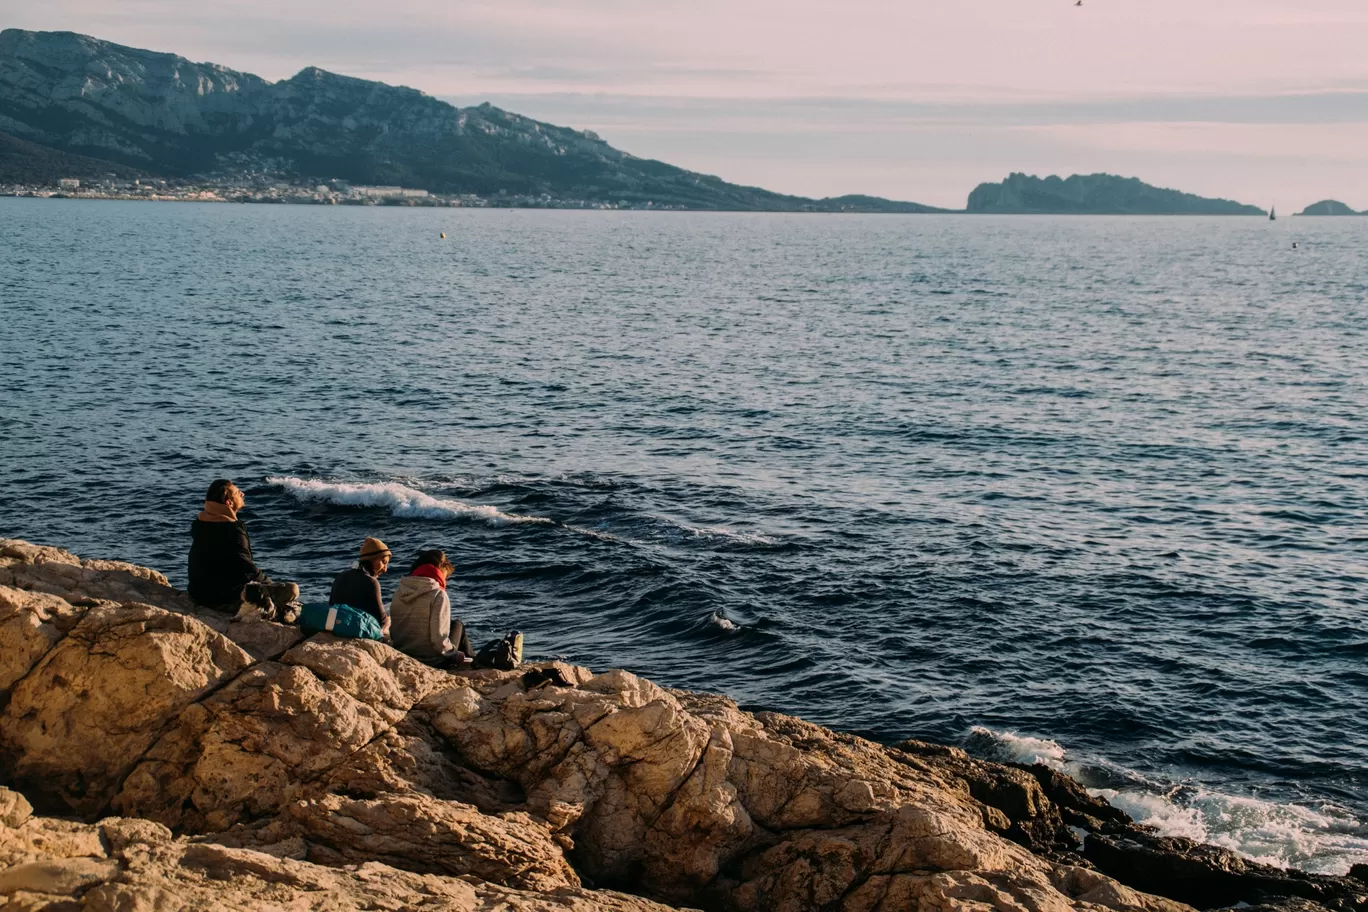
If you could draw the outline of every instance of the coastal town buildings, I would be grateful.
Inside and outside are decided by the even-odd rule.
[[[511,194],[504,192],[484,198],[476,194],[435,194],[425,189],[392,186],[354,186],[342,180],[296,182],[268,172],[246,173],[241,172],[209,175],[187,179],[161,178],[122,179],[110,174],[103,178],[63,178],[47,183],[0,183],[0,196],[121,200],[383,206],[424,206],[428,207],[670,210],[684,208],[676,205],[663,205],[650,201],[604,201],[557,197],[547,193]]]
[[[351,188],[350,192],[358,197],[374,199],[420,199],[429,197],[428,191],[421,189],[413,189],[394,186],[359,186]]]

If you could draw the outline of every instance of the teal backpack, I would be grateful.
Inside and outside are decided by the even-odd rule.
[[[298,619],[298,625],[308,633],[329,632],[340,637],[381,640],[382,634],[380,624],[370,614],[347,605],[330,605],[323,603],[313,603],[302,606]]]

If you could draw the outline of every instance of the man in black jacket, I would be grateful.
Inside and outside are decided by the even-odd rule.
[[[200,606],[236,614],[244,600],[266,607],[262,602],[267,602],[282,614],[289,603],[297,600],[299,592],[297,584],[272,582],[254,563],[250,542],[245,526],[236,516],[245,502],[244,494],[231,480],[218,479],[210,486],[202,511],[191,524],[192,542],[189,558],[189,595]]]

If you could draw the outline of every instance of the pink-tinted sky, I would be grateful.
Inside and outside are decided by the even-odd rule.
[[[0,26],[72,30],[281,78],[309,65],[416,87],[463,104],[487,100],[530,116],[593,130],[627,151],[773,189],[816,196],[860,192],[959,207],[973,185],[1017,169],[1039,174],[1112,171],[1191,191],[1291,209],[1328,196],[1368,209],[1368,2],[1359,0],[1088,0],[1079,8],[1070,0],[532,0],[241,0],[213,5],[161,0],[8,0]]]

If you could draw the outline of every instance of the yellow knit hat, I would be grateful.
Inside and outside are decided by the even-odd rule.
[[[371,538],[367,537],[364,541],[360,551],[360,560],[368,560],[383,557],[391,557],[392,553],[386,544],[377,538]]]

